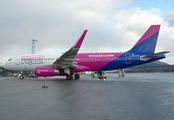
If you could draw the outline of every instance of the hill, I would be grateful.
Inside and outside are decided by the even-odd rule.
[[[174,65],[170,65],[164,62],[159,61],[155,61],[150,63],[139,65],[133,69],[131,69],[128,71],[126,72],[174,72]]]
[[[138,64],[138,68],[152,68],[165,67],[169,67],[170,65],[164,62],[159,61],[155,61],[150,63],[139,65]]]

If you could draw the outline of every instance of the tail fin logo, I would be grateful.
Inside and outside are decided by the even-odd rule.
[[[139,40],[129,52],[140,53],[154,53],[156,45],[157,40],[160,27],[160,25],[154,25],[150,26],[150,27]]]

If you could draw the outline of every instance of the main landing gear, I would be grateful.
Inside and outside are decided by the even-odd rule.
[[[73,74],[69,74],[71,75],[67,75],[66,78],[68,80],[72,80],[73,78]],[[80,77],[81,76],[76,73],[74,76],[75,79],[79,79]]]
[[[66,79],[69,80],[73,79],[73,75],[68,75],[67,74]]]

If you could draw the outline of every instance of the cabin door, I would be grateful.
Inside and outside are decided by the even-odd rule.
[[[130,53],[126,53],[125,56],[125,64],[131,64],[131,57]]]
[[[18,65],[20,65],[20,57],[17,57],[16,60],[15,64]]]

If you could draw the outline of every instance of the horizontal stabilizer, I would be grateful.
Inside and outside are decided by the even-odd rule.
[[[164,51],[162,52],[157,53],[150,55],[142,56],[141,55],[140,60],[147,61],[147,60],[155,58],[170,52],[171,51]]]

